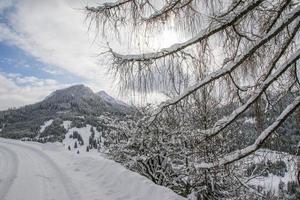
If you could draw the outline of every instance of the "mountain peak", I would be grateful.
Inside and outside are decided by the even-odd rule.
[[[120,100],[116,99],[108,94],[108,93],[103,90],[102,90],[97,93],[102,99],[108,103],[112,104],[113,105],[120,105],[126,107],[130,107],[129,105],[124,102]]]
[[[77,84],[79,85],[74,85],[67,88],[61,89],[56,91],[54,91],[58,93],[63,92],[80,92],[84,94],[89,93],[89,94],[94,93],[90,88],[82,84]]]
[[[107,94],[108,93],[103,90],[101,90],[97,93],[100,95],[104,95],[111,96]]]
[[[67,88],[61,89],[55,91],[41,102],[42,105],[53,107],[57,110],[74,110],[87,114],[107,112],[114,113],[128,113],[132,111],[132,108],[124,102],[117,100],[109,95],[104,91],[102,91],[95,93],[88,87],[82,84],[74,85]]]
[[[88,87],[82,84],[77,84],[79,85],[74,85],[69,87],[57,90],[53,92],[48,96],[44,99],[47,100],[48,100],[52,98],[63,97],[67,97],[84,96],[89,96],[94,95],[94,92]]]

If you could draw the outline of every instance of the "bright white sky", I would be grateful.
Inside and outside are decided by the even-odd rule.
[[[59,88],[63,88],[76,83],[83,83],[90,87],[95,91],[104,90],[113,96],[118,97],[117,86],[113,81],[113,78],[107,72],[107,67],[100,64],[97,56],[99,52],[99,48],[107,43],[100,38],[94,41],[95,34],[92,32],[88,32],[83,9],[86,5],[92,5],[95,0],[91,1],[83,0],[0,0],[0,110],[20,106],[41,100],[51,92]],[[179,40],[178,36],[170,30],[166,30],[160,36],[159,43],[151,43],[150,48],[158,48],[162,46],[167,46]],[[162,99],[162,95],[155,94],[149,97],[149,102],[156,102]],[[128,98],[122,97],[126,101],[132,101]]]

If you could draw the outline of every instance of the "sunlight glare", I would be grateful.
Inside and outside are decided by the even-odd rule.
[[[160,49],[168,47],[179,42],[180,42],[180,38],[178,33],[174,30],[170,29],[165,29],[160,33],[159,33],[154,37],[151,40],[153,41],[149,43],[149,47],[152,49]]]

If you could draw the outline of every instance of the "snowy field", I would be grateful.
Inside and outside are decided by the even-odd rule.
[[[177,200],[184,199],[167,188],[156,185],[146,178],[128,170],[113,161],[105,159],[98,152],[93,152],[76,154],[66,151],[65,147],[61,143],[43,144],[4,139],[0,138],[0,199],[3,200],[139,200]]]

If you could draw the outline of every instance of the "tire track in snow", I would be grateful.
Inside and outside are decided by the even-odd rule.
[[[47,168],[48,168],[55,173],[55,178],[56,182],[57,180],[61,183],[66,194],[68,196],[67,199],[72,200],[81,200],[80,195],[80,194],[73,185],[69,177],[66,176],[51,158],[47,155],[41,151],[33,147],[27,145],[14,142],[2,141],[0,141],[0,144],[3,143],[8,146],[2,148],[9,150],[6,152],[10,152],[10,154],[6,157],[10,157],[17,158],[17,154],[10,149],[14,149],[19,148],[23,151],[27,151],[30,155],[38,160],[41,165],[41,167],[46,167],[43,171],[47,172]],[[16,174],[17,169],[16,171],[11,171],[12,174]],[[8,191],[12,184],[12,183],[8,186],[5,187],[8,188]],[[1,189],[0,192],[0,198],[2,194],[2,193]]]
[[[5,146],[0,146],[0,177],[2,177],[2,179],[0,179],[0,199],[4,199],[10,188],[17,176],[18,166],[19,161],[18,158],[17,154],[8,148],[4,147]]]

